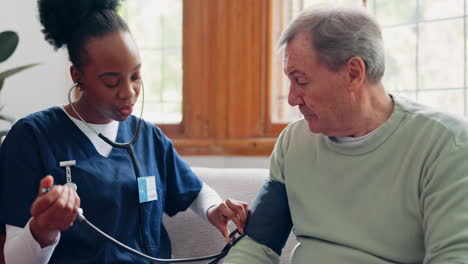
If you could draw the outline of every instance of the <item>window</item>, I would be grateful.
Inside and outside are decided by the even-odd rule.
[[[139,47],[142,60],[142,72],[145,88],[145,96],[144,119],[154,123],[165,124],[179,124],[182,120],[182,42],[182,0],[133,0],[131,1],[125,1],[121,7],[120,13],[127,22]],[[142,96],[140,99],[135,109],[140,109]]]
[[[178,85],[182,89],[163,98],[183,100],[181,111],[181,122],[173,124],[158,124],[173,141],[176,148],[182,155],[204,155],[209,154],[232,155],[269,155],[280,131],[291,121],[300,117],[297,110],[287,105],[287,84],[283,78],[281,54],[275,52],[275,43],[280,33],[298,11],[315,3],[330,3],[332,0],[240,0],[230,1],[208,0],[179,0],[182,12],[173,19],[181,19],[182,37],[169,36],[182,41],[182,47],[174,41],[157,52],[181,50],[183,63],[174,68],[184,68],[177,74],[183,80]],[[375,14],[382,25],[386,46],[387,68],[384,83],[388,90],[449,111],[464,114],[466,110],[466,10],[464,0],[412,0],[404,1],[382,0],[335,0],[334,3],[365,5]],[[151,37],[142,35],[150,46],[158,42]],[[134,0],[126,3],[142,2],[150,4],[162,1]],[[154,56],[154,64],[158,67],[162,62],[159,57]],[[150,51],[159,49],[157,45],[145,52],[145,62]],[[162,70],[158,68],[149,74],[158,75]],[[177,5],[174,1],[166,0],[168,6]],[[157,92],[155,100],[161,100],[161,94]],[[156,16],[153,6],[151,20]],[[141,48],[147,48],[138,40]],[[132,28],[136,22],[129,21]],[[158,79],[158,85],[165,88]],[[144,9],[150,9],[145,4]]]
[[[176,149],[180,152],[187,155],[211,154],[234,155],[270,155],[278,133],[271,132],[268,120],[269,88],[271,80],[270,76],[272,36],[271,31],[271,0],[240,0],[230,1],[208,0],[184,0],[184,23],[183,44],[184,71],[183,84],[184,101],[182,126],[177,135],[172,133]]]
[[[180,123],[162,124],[159,119],[157,124],[172,140],[177,151],[183,155],[269,155],[274,145],[278,132],[271,131],[268,120],[270,115],[268,110],[269,96],[271,56],[271,0],[240,0],[230,1],[208,0],[178,0],[182,11],[170,19],[180,19],[182,27],[182,35],[181,39],[182,48],[181,95],[174,92],[168,98],[183,98]],[[159,4],[152,0],[128,0],[120,12],[128,22],[142,51],[144,67],[147,72],[147,64],[155,68],[148,71],[151,78],[156,76],[155,80],[148,80],[148,72],[144,73],[146,90],[153,89],[154,101],[146,104],[144,117],[148,119],[147,108],[160,108],[161,90],[165,89],[166,81],[162,83],[158,76],[162,74],[162,62],[160,56],[168,50],[173,51],[178,56],[175,50],[179,47],[176,41],[169,42],[168,46],[158,46],[163,35],[157,36],[152,30],[158,31],[163,25],[156,17],[176,1],[166,0]],[[156,115],[166,114],[155,111]],[[170,105],[172,101],[163,101]]]
[[[463,115],[467,115],[467,77],[466,56],[467,52],[466,41],[466,0],[411,0],[405,1],[383,0],[369,0],[365,1],[357,0],[332,1],[334,2],[349,5],[365,5],[376,17],[382,27],[386,57],[386,71],[383,79],[383,83],[387,91],[432,106],[441,110]],[[283,83],[273,87],[272,100],[274,107],[279,112],[272,112],[272,119],[276,122],[287,122],[293,120],[298,117],[288,111],[298,112],[287,105],[287,78],[283,78],[272,83]],[[289,13],[295,14],[300,10],[313,4],[330,3],[330,1],[308,0],[288,0]],[[281,24],[274,25],[284,28],[285,23]]]
[[[368,2],[370,10],[376,15],[383,28],[384,42],[386,46],[386,73],[383,80],[385,87],[390,91],[445,111],[463,115],[467,115],[466,80],[467,73],[466,60],[466,0],[414,0],[401,2],[397,4],[396,1],[377,1],[373,0]]]

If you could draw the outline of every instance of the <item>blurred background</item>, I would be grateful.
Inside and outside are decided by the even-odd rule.
[[[268,167],[268,158],[279,132],[289,123],[300,118],[299,111],[287,105],[288,81],[282,72],[282,55],[275,45],[282,30],[301,10],[318,5],[337,4],[363,7],[376,16],[383,29],[386,58],[386,71],[383,82],[389,93],[397,94],[457,115],[467,115],[467,4],[465,0],[225,0],[126,0],[118,11],[128,23],[140,49],[143,63],[143,76],[145,87],[145,107],[144,118],[160,126],[173,141],[176,148],[190,165],[213,167]],[[40,63],[40,65],[8,78],[0,94],[1,112],[18,119],[30,113],[57,105],[66,104],[66,94],[72,83],[68,73],[70,65],[65,49],[56,51],[44,41],[37,15],[36,1],[26,0],[0,1],[0,31],[12,30],[17,32],[20,38],[18,47],[12,57],[0,65],[0,71],[30,63]]]

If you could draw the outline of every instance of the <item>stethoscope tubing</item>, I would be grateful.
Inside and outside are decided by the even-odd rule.
[[[78,219],[89,227],[95,232],[101,236],[107,239],[119,247],[133,254],[154,262],[161,263],[178,263],[195,262],[209,260],[214,259],[219,260],[226,256],[233,244],[239,240],[243,235],[240,236],[231,243],[227,244],[220,253],[214,255],[210,255],[201,257],[188,258],[172,259],[165,259],[157,258],[147,255],[136,250],[122,243],[98,228],[85,218],[82,211],[78,214]],[[237,229],[230,235],[234,236],[237,231]],[[209,262],[212,263],[218,263],[216,262]]]
[[[203,261],[208,260],[213,260],[208,264],[213,264],[218,263],[219,260],[226,256],[232,246],[240,240],[245,234],[243,234],[236,238],[235,235],[239,233],[237,229],[230,234],[231,239],[233,239],[231,243],[226,244],[220,253],[213,255],[191,258],[169,259],[156,258],[143,253],[132,248],[122,243],[98,228],[88,220],[86,218],[83,213],[83,211],[80,207],[78,214],[78,220],[87,225],[91,230],[110,241],[114,244],[130,253],[154,262],[161,263],[182,263]],[[137,129],[134,136],[129,142],[123,143],[114,142],[90,126],[79,114],[72,103],[71,96],[71,91],[79,85],[76,82],[71,88],[68,94],[68,100],[71,107],[74,112],[85,125],[93,131],[104,141],[113,147],[127,150],[132,161],[136,177],[140,177],[140,167],[133,150],[133,144],[137,141],[142,125],[142,120],[144,96],[144,90],[143,88],[142,97],[143,99],[140,117],[137,125]]]

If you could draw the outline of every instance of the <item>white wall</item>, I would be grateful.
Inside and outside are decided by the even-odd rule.
[[[2,112],[10,115],[16,118],[22,117],[30,113],[56,105],[66,103],[66,91],[71,84],[71,80],[68,73],[70,64],[67,59],[67,55],[64,49],[56,53],[51,46],[44,40],[37,13],[36,0],[9,0],[0,2],[0,31],[13,30],[19,34],[20,39],[18,47],[14,54],[6,61],[0,64],[0,72],[15,67],[31,63],[40,63],[40,65],[17,74],[7,79],[0,94],[0,105],[4,106]]]
[[[61,104],[66,104],[67,93],[72,84],[69,74],[69,64],[67,52],[63,49],[56,52],[44,39],[38,17],[36,0],[6,0],[0,2],[0,32],[7,30],[14,30],[19,34],[20,40],[17,50],[6,62],[0,64],[0,72],[15,67],[31,63],[41,63],[40,65],[22,72],[7,79],[0,94],[0,105],[4,106],[2,113],[10,115],[18,119],[30,113]],[[212,156],[183,157],[191,166],[218,167],[237,167],[268,168],[268,157],[234,157]],[[5,124],[0,123],[0,128],[4,128]]]

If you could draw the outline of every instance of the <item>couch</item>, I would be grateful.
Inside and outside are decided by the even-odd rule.
[[[191,210],[179,213],[175,216],[171,218],[165,215],[163,220],[171,238],[174,257],[179,258],[207,255],[218,253],[224,246],[226,242],[218,230],[202,219]],[[213,168],[193,167],[193,171],[209,185],[219,192],[223,199],[231,198],[248,202],[250,204],[255,197],[256,193],[260,187],[267,178],[269,173],[267,169],[230,168],[228,169],[224,168],[220,169]],[[288,263],[290,254],[296,243],[295,237],[291,234],[281,256],[281,263]],[[234,225],[231,222],[230,227],[231,231],[235,229]]]
[[[224,237],[220,234],[218,230],[203,220],[191,210],[187,210],[178,214],[171,218],[165,215],[163,220],[171,238],[174,257],[179,258],[209,255],[219,253],[226,243]],[[244,201],[251,203],[255,197],[257,191],[263,183],[268,177],[268,169],[248,169],[244,168],[238,169],[222,169],[195,167],[192,170],[208,184],[218,191],[222,198],[231,198]],[[281,264],[287,264],[291,252],[296,243],[295,237],[291,234],[287,243],[282,253]],[[235,230],[234,226],[231,222],[229,230]],[[3,257],[0,257],[0,264],[5,262]],[[3,253],[3,243],[1,243],[1,247]]]

